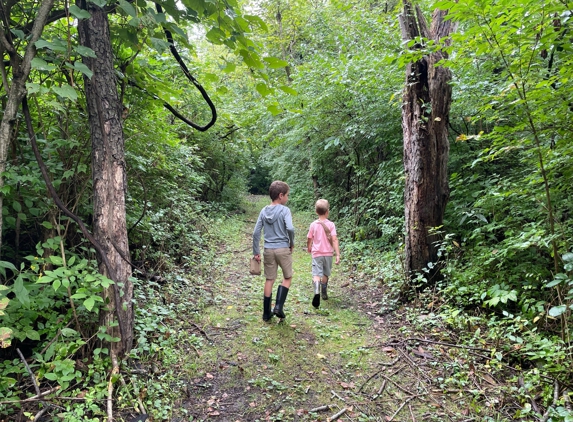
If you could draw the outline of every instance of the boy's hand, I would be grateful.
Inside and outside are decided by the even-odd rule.
[[[337,255],[336,258],[335,264],[338,265],[340,261],[340,255]]]
[[[260,262],[261,261],[260,254],[256,255],[253,256],[253,257],[256,261]]]

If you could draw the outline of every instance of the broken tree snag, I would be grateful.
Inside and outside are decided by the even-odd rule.
[[[452,76],[450,70],[442,66],[436,66],[437,62],[447,57],[447,53],[438,47],[434,52],[424,55],[416,61],[408,64],[406,70],[406,81],[403,94],[402,121],[404,143],[405,197],[405,271],[412,280],[419,274],[424,274],[427,284],[434,282],[439,278],[438,247],[439,236],[431,230],[442,225],[445,208],[449,198],[447,166],[449,152],[448,129],[449,113],[452,95],[450,83]],[[404,11],[399,17],[403,40],[407,42],[417,40],[410,48],[415,50],[423,48],[426,40],[432,40],[439,46],[448,46],[451,42],[448,37],[455,29],[453,22],[444,19],[448,12],[436,9],[433,14],[430,29],[419,6],[413,7],[409,0],[404,0]],[[428,274],[422,271],[429,267]]]

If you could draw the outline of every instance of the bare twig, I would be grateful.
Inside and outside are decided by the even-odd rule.
[[[19,348],[16,349],[16,350],[25,366],[26,369],[30,376],[35,389],[38,396],[42,396],[38,385],[36,381],[34,373],[31,370],[25,358],[21,352]]]
[[[415,416],[414,416],[411,405],[408,402],[408,405],[412,419],[413,422],[416,422]]]
[[[385,379],[379,389],[375,397],[376,398],[381,396],[385,389],[387,382],[387,380]]]
[[[58,386],[51,389],[41,393],[38,395],[34,396],[21,400],[16,400],[0,401],[0,404],[9,404],[20,403],[29,402],[33,401],[40,400],[45,396],[50,394],[60,389],[62,387]]]
[[[332,391],[331,389],[332,397],[336,397],[342,401],[345,401],[345,399],[340,396],[333,390]]]
[[[330,422],[330,421],[334,421],[336,420],[345,413],[346,413],[347,409],[348,408],[343,408],[343,409],[339,411],[339,412],[335,414],[331,417],[327,419]]]
[[[416,395],[408,398],[404,401],[396,411],[388,420],[388,422],[392,421],[396,416],[408,402],[420,396],[421,395]]]
[[[330,410],[330,406],[328,405],[323,405],[309,410],[309,413],[313,413],[326,410]]]

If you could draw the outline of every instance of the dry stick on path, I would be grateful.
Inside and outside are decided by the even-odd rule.
[[[323,405],[309,410],[309,413],[313,413],[326,410],[330,410],[330,405]]]
[[[339,411],[339,412],[332,416],[333,417],[328,418],[328,421],[334,421],[336,420],[345,413],[346,413],[347,409],[348,408],[343,408],[343,409]]]
[[[385,370],[385,368],[383,367],[372,375],[364,382],[360,388],[359,387],[358,393],[360,393],[365,385],[371,380]],[[381,362],[379,364],[387,366],[392,366],[396,363],[398,362],[399,358],[398,356],[395,360],[389,363],[385,363]]]

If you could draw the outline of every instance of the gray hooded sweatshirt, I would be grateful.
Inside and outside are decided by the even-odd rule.
[[[289,208],[283,205],[270,205],[263,208],[260,213],[253,232],[253,255],[260,255],[260,249],[259,245],[261,236],[261,230],[264,230],[264,248],[269,249],[288,248],[294,245],[294,227],[292,221],[292,216]]]

